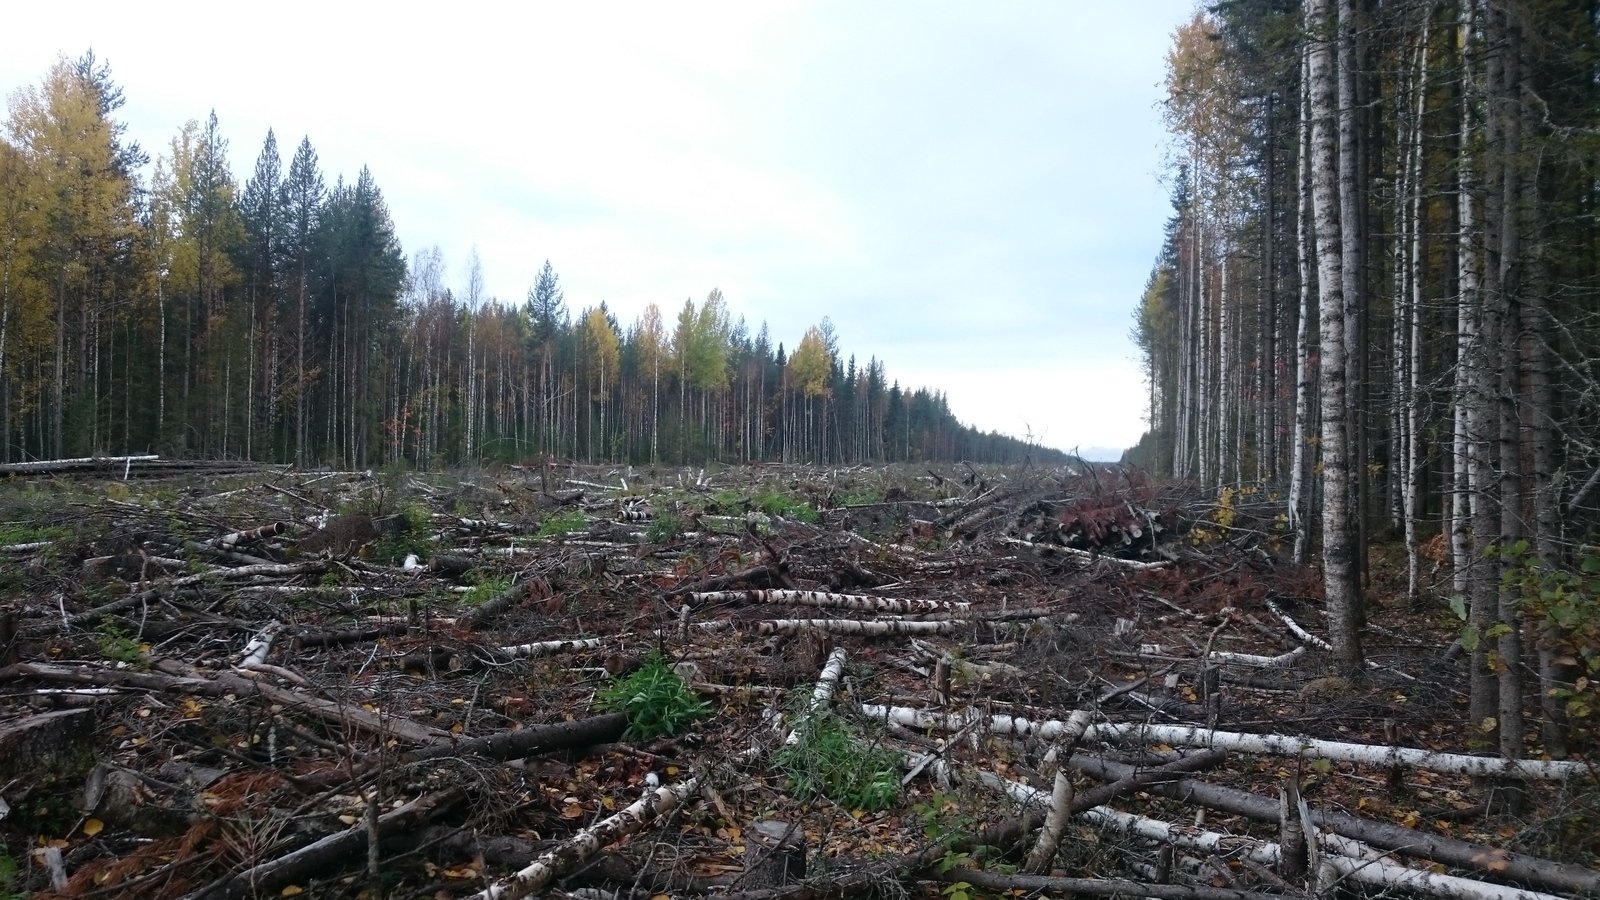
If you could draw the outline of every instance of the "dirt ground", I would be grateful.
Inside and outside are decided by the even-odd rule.
[[[1464,722],[1464,668],[1448,651],[1457,629],[1432,568],[1419,603],[1404,598],[1404,561],[1391,545],[1374,548],[1367,677],[1340,678],[1325,657],[1317,573],[1288,563],[1279,498],[1250,489],[1215,495],[1105,465],[1057,469],[737,467],[685,471],[551,465],[433,473],[329,473],[277,469],[15,476],[0,483],[0,691],[0,897],[467,896],[500,885],[544,855],[550,889],[585,897],[911,895],[955,897],[1061,895],[1072,879],[1126,879],[1198,899],[1300,893],[1315,876],[1260,862],[1284,826],[1122,783],[1108,806],[1232,841],[1206,850],[1117,827],[1103,813],[1081,813],[1031,867],[1054,884],[1025,880],[1037,812],[990,785],[996,777],[1050,794],[1061,780],[1085,797],[1099,785],[1092,763],[1192,767],[1189,777],[1277,802],[1288,781],[1318,815],[1340,813],[1559,867],[1543,885],[1521,868],[1384,845],[1393,865],[1575,896],[1600,855],[1600,811],[1593,776],[1523,782],[1292,755],[1234,752],[1216,760],[1183,743],[1074,736],[1072,727],[1176,725],[1463,754],[1482,751]],[[951,731],[884,707],[951,715]],[[815,688],[840,650],[827,697]]]

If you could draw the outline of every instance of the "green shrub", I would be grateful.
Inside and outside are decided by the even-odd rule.
[[[809,504],[788,494],[771,492],[763,492],[752,499],[752,505],[766,514],[811,524],[817,523],[820,519],[820,515],[816,509]]]
[[[581,512],[574,510],[563,510],[553,514],[545,519],[534,537],[540,538],[563,535],[567,533],[584,530],[587,526],[587,521]]]
[[[651,543],[660,544],[667,543],[680,537],[684,531],[682,520],[677,516],[670,514],[661,514],[652,519],[645,530],[646,539]]]
[[[1508,563],[1503,575],[1503,585],[1521,593],[1520,604],[1541,626],[1540,640],[1556,654],[1556,662],[1577,676],[1571,685],[1552,688],[1552,694],[1563,703],[1575,729],[1594,735],[1600,726],[1600,648],[1600,548],[1586,546],[1576,571],[1551,566],[1529,552],[1527,541],[1519,541],[1512,547],[1497,551]],[[1474,650],[1480,641],[1492,641],[1508,631],[1510,624],[1496,621],[1480,636],[1470,623],[1462,628],[1462,642],[1465,649]],[[1451,605],[1463,620],[1467,619],[1465,601],[1455,597]],[[1491,651],[1491,666],[1498,661]]]
[[[868,740],[860,730],[826,708],[810,710],[808,696],[793,713],[801,720],[795,731],[797,739],[784,745],[778,752],[775,763],[789,780],[792,789],[802,801],[820,795],[850,808],[860,808],[875,811],[893,807],[899,796],[901,761],[899,755]]]
[[[603,710],[625,712],[630,722],[623,738],[631,740],[674,735],[695,720],[709,714],[709,707],[696,696],[682,677],[672,670],[666,657],[658,651],[652,651],[639,670],[615,681],[599,692],[596,705]]]
[[[114,625],[107,624],[100,627],[97,637],[97,641],[101,655],[108,660],[129,664],[139,662],[141,651],[139,642]]]
[[[478,606],[500,595],[510,588],[512,583],[511,578],[500,576],[489,576],[479,575],[475,583],[462,597],[462,604],[470,606]]]

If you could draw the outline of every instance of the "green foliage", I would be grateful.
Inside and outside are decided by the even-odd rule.
[[[587,527],[587,522],[582,513],[575,510],[561,510],[546,518],[536,533],[535,538],[542,538],[563,535],[571,532],[580,531]]]
[[[20,869],[17,863],[11,856],[8,849],[4,844],[0,842],[0,900],[19,900],[26,895],[18,890],[16,884]]]
[[[462,598],[462,604],[470,606],[478,606],[496,597],[510,589],[512,583],[510,578],[501,576],[491,577],[479,576],[476,582]]]
[[[599,693],[596,704],[601,710],[625,712],[630,723],[623,738],[633,740],[674,735],[693,721],[709,714],[709,707],[696,696],[682,677],[672,670],[666,657],[658,651],[652,651],[640,669],[610,684]]]
[[[372,557],[375,561],[393,565],[400,565],[409,554],[414,554],[424,560],[434,551],[434,544],[430,538],[431,512],[426,506],[414,502],[403,505],[397,512],[399,524],[398,533],[380,539],[373,545]]]
[[[862,732],[827,708],[810,709],[808,696],[793,713],[801,720],[796,730],[797,739],[781,747],[775,759],[777,767],[785,774],[797,796],[802,800],[821,795],[845,806],[876,811],[891,807],[897,801],[900,789],[899,775],[901,767],[899,755],[867,740]]]
[[[140,659],[141,649],[139,642],[114,625],[106,624],[100,627],[97,637],[97,642],[101,655],[106,659],[127,664],[137,663]]]
[[[752,498],[751,505],[769,515],[812,524],[817,523],[820,519],[820,513],[809,504],[786,493],[763,491]]]
[[[1508,563],[1503,575],[1503,585],[1519,592],[1521,606],[1541,623],[1543,644],[1556,652],[1556,664],[1576,670],[1578,674],[1572,685],[1555,687],[1551,693],[1564,702],[1568,715],[1575,721],[1590,719],[1600,707],[1600,548],[1586,546],[1576,571],[1555,567],[1529,552],[1527,541],[1519,541],[1514,546],[1496,551]],[[1495,623],[1481,635],[1489,640],[1509,631],[1508,623]],[[1468,643],[1464,628],[1463,644]]]
[[[72,533],[70,529],[62,527],[36,526],[18,522],[0,523],[0,546],[58,540],[70,537]]]
[[[670,514],[661,514],[650,521],[645,532],[646,539],[650,542],[656,544],[663,544],[671,542],[681,536],[684,530],[682,520],[677,516]]]
[[[979,819],[969,811],[970,807],[957,797],[941,793],[933,795],[925,801],[913,806],[913,812],[922,823],[924,836],[929,840],[941,844],[948,844],[975,830],[979,824]]]

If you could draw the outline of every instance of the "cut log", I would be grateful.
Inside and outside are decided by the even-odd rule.
[[[471,896],[471,900],[516,900],[541,890],[591,856],[602,847],[642,829],[658,817],[671,811],[686,798],[699,789],[699,777],[691,777],[671,787],[663,787],[647,792],[640,800],[568,838],[510,877],[497,881],[482,891]]]
[[[271,702],[342,725],[347,725],[384,738],[392,737],[420,744],[450,743],[455,739],[451,733],[388,714],[383,715],[360,707],[336,703],[278,687],[231,673],[219,673],[211,680],[228,691],[241,696],[258,695]],[[172,660],[159,660],[155,665],[158,670],[174,675],[204,679],[206,674]]]
[[[1217,731],[1197,726],[1178,726],[1102,723],[1092,726],[1084,736],[1086,740],[1196,747],[1211,747],[1246,753],[1351,762],[1381,768],[1403,765],[1445,774],[1520,778],[1534,780],[1563,780],[1588,774],[1589,765],[1581,761],[1506,760],[1409,748],[1378,746],[1322,740],[1303,736],[1241,733]]]
[[[801,619],[797,620],[770,620],[757,623],[757,633],[761,635],[791,635],[812,631],[836,634],[867,636],[883,636],[917,634],[946,634],[955,632],[956,623],[951,621],[917,621],[895,620],[871,621],[851,620]]]
[[[984,716],[974,711],[947,714],[902,707],[862,704],[861,709],[864,715],[871,719],[889,722],[911,728],[958,731],[975,722],[978,728],[995,734],[1021,736],[1035,736],[1047,740],[1075,740],[1083,736],[1090,723],[1092,713],[1086,710],[1074,711],[1067,720],[1036,721],[1007,715]]]
[[[518,759],[540,753],[591,746],[618,741],[628,725],[626,713],[616,712],[571,721],[531,727],[472,739],[425,747],[402,756],[403,763],[457,756],[480,756],[501,760]]]
[[[823,608],[833,608],[896,614],[914,614],[945,611],[962,611],[970,609],[971,604],[963,602],[888,598],[865,595],[854,595],[812,591],[769,589],[764,590],[699,592],[690,594],[688,599],[697,604],[740,602],[755,604],[782,604]]]
[[[1012,875],[967,869],[956,869],[935,876],[938,881],[949,883],[965,882],[974,886],[1001,892],[1013,891],[1068,896],[1075,894],[1111,897],[1148,897],[1160,900],[1283,900],[1279,895],[1212,887],[1146,883],[1122,880]]]
[[[369,847],[370,830],[362,824],[357,824],[278,858],[235,873],[224,881],[187,896],[184,900],[221,900],[278,893],[282,888],[299,881],[336,872],[339,864]],[[380,816],[377,820],[378,835],[397,833],[413,827],[446,810],[466,795],[461,787],[452,788],[428,794]]]
[[[1549,889],[1578,893],[1600,893],[1600,871],[1499,849],[1335,811],[1311,811],[1315,825],[1386,850],[1421,859],[1489,873],[1496,877]],[[1153,782],[1141,788],[1147,792],[1266,822],[1280,822],[1285,815],[1279,800],[1191,779],[1183,779],[1173,782]],[[1098,780],[1109,781],[1125,778],[1139,770],[1134,767],[1083,754],[1073,755],[1070,766]]]
[[[125,469],[134,463],[155,461],[161,458],[157,455],[140,455],[138,456],[96,457],[44,460],[0,464],[0,474],[49,474],[88,470],[104,470]]]

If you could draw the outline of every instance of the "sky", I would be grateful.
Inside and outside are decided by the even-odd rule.
[[[159,155],[186,122],[216,111],[236,176],[247,179],[271,127],[285,159],[309,136],[328,179],[370,168],[408,254],[438,245],[459,296],[476,250],[488,296],[520,304],[546,259],[555,267],[573,313],[604,301],[626,327],[652,301],[668,317],[720,287],[732,313],[791,349],[809,326],[830,318],[843,354],[882,359],[891,380],[944,391],[962,422],[1063,448],[1130,447],[1143,431],[1147,391],[1129,329],[1168,216],[1159,103],[1170,34],[1193,13],[1193,0],[1002,2],[463,3],[454,7],[367,3],[107,3],[75,1],[10,9],[0,36],[0,94],[40,81],[57,56],[94,51],[123,89],[129,137]]]

